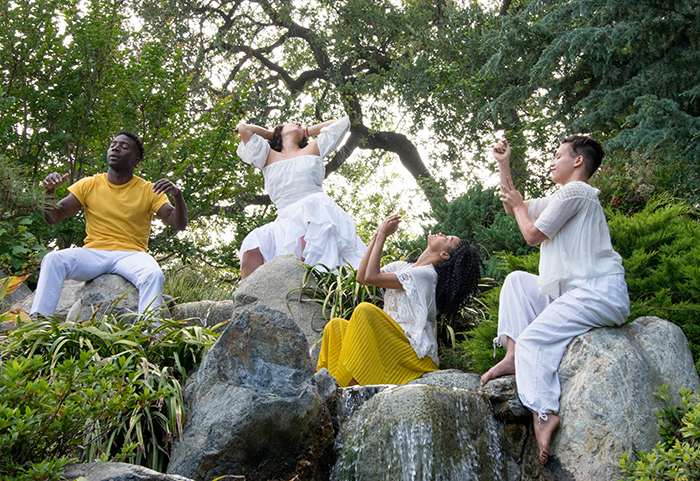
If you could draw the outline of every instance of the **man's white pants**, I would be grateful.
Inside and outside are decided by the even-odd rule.
[[[162,304],[161,296],[164,282],[164,275],[154,258],[145,252],[137,251],[113,251],[85,248],[70,248],[48,253],[42,261],[39,278],[30,314],[54,315],[64,281],[70,279],[81,281],[89,281],[103,274],[116,274],[122,276],[136,286],[139,292],[139,312],[154,310]]]
[[[554,300],[538,291],[538,276],[517,270],[507,276],[500,294],[498,337],[495,341],[505,348],[508,336],[515,341],[515,367],[518,392],[523,405],[545,418],[547,413],[557,413],[559,409],[559,400],[561,389],[558,377],[558,367],[567,346],[573,338],[594,328],[622,325],[629,315],[629,297],[623,274],[589,279],[579,279],[562,283],[560,296]]]

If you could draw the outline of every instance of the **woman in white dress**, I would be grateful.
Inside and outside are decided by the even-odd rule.
[[[255,125],[239,124],[237,128],[241,138],[237,153],[243,161],[262,169],[267,193],[278,209],[277,219],[250,232],[241,245],[241,278],[245,278],[264,263],[278,256],[293,253],[308,265],[321,265],[330,269],[347,264],[357,268],[367,247],[357,235],[353,219],[336,204],[321,188],[325,173],[323,158],[337,148],[351,125],[347,116],[339,120],[332,120],[308,127],[303,127],[298,123],[288,123],[271,131]]]

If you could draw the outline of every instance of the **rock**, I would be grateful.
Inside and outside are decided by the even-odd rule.
[[[205,301],[192,302],[175,305],[172,309],[172,316],[173,320],[185,321],[189,324],[210,328],[218,324],[232,320],[233,313],[233,304],[231,300],[223,301]]]
[[[176,475],[166,475],[149,469],[144,467],[123,463],[101,462],[92,462],[94,463],[76,464],[68,465],[65,472],[62,476],[62,479],[71,480],[82,478],[86,481],[192,481],[187,478]],[[226,478],[233,481],[237,478],[236,477]]]
[[[77,299],[66,316],[69,321],[83,322],[94,316],[98,319],[107,313],[112,313],[116,316],[138,314],[139,294],[137,288],[123,277],[113,274],[104,274],[84,283],[83,287],[77,294]],[[170,318],[170,313],[168,309],[163,309],[160,315],[166,318]]]
[[[489,403],[483,394],[472,390],[415,384],[387,387],[366,400],[342,427],[342,442],[337,462],[332,471],[331,480],[367,479],[375,481],[405,479],[478,481],[518,480],[518,466],[503,450],[503,434],[501,426],[494,419]]]
[[[557,479],[584,481],[619,479],[619,455],[625,452],[632,454],[636,450],[649,450],[660,440],[658,423],[655,414],[663,404],[653,393],[658,386],[667,385],[669,393],[674,394],[674,402],[679,402],[678,392],[680,388],[699,389],[700,383],[687,342],[680,328],[669,322],[653,317],[645,317],[618,328],[595,329],[574,339],[568,348],[560,364],[559,373],[562,389],[560,415],[562,421],[552,443],[552,455],[546,469]]]
[[[238,289],[233,294],[234,309],[236,313],[255,305],[263,305],[271,309],[277,310],[291,317],[302,330],[311,349],[310,356],[314,361],[318,359],[323,328],[326,322],[323,317],[321,306],[308,298],[301,289],[303,285],[303,278],[308,272],[296,255],[290,254],[283,256],[277,257],[259,267],[249,276],[240,282]],[[309,287],[313,289],[316,285],[312,278]]]
[[[84,283],[82,290],[78,294],[77,299],[67,315],[67,319],[78,322],[83,322],[91,318],[96,310],[95,318],[101,317],[106,313],[113,313],[117,315],[129,314],[138,312],[138,291],[134,285],[119,275],[111,274],[104,274]]]
[[[66,317],[71,308],[76,302],[85,282],[70,280],[64,281],[64,283],[55,313],[56,316]],[[12,305],[12,309],[20,309],[28,313],[30,312],[34,297],[34,293],[32,293],[21,301],[20,301]]]
[[[188,385],[185,392],[187,417],[182,440],[174,447],[167,473],[179,474],[196,480],[207,481],[223,475],[245,475],[248,481],[276,479],[290,479],[301,472],[305,473],[302,479],[312,479],[319,468],[316,463],[332,444],[333,430],[330,413],[324,404],[314,381],[314,365],[309,357],[306,338],[292,319],[280,312],[259,305],[244,311],[230,323],[206,356],[193,380]],[[333,390],[325,386],[324,394]]]

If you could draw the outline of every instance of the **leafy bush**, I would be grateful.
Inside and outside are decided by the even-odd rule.
[[[1,341],[2,370],[0,380],[0,475],[19,480],[23,476],[52,479],[62,465],[70,461],[117,460],[140,464],[162,472],[167,466],[169,449],[174,437],[180,435],[184,419],[182,387],[190,370],[197,366],[216,337],[214,333],[197,326],[185,327],[174,321],[153,318],[143,315],[133,325],[114,318],[103,318],[102,322],[91,320],[81,324],[45,319],[21,325]],[[38,474],[53,465],[52,476],[42,477]]]
[[[700,480],[700,396],[696,393],[684,389],[680,389],[681,405],[671,405],[671,399],[667,392],[667,386],[663,386],[656,393],[665,403],[667,407],[663,408],[655,415],[659,418],[662,440],[649,452],[635,452],[633,457],[626,453],[621,456],[620,467],[626,476],[620,481],[651,481]]]

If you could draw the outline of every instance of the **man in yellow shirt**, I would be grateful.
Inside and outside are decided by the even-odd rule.
[[[53,315],[65,279],[87,281],[104,274],[118,274],[134,284],[139,289],[139,312],[155,309],[163,303],[161,298],[164,276],[154,258],[146,253],[153,213],[177,230],[183,230],[188,223],[187,209],[180,191],[170,180],[163,178],[152,184],[133,174],[143,156],[144,151],[142,141],[132,132],[121,131],[112,141],[107,152],[108,172],[79,180],[69,187],[69,194],[44,212],[44,218],[50,224],[55,224],[77,213],[81,208],[85,208],[86,230],[87,235],[83,247],[65,249],[51,252],[44,257],[30,315]],[[69,174],[50,173],[43,181],[47,198],[52,199],[56,187],[64,183]],[[169,203],[165,193],[171,193],[174,203]]]

